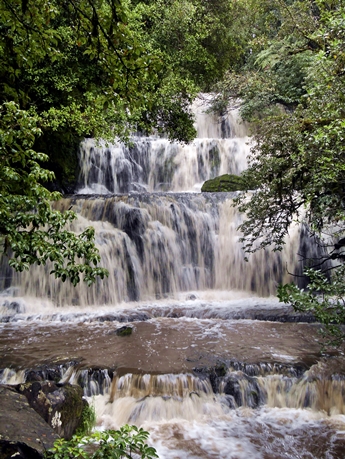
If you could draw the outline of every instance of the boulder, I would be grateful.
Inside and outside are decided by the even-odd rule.
[[[38,459],[42,458],[45,451],[53,446],[54,442],[59,438],[57,434],[29,404],[25,396],[17,392],[13,387],[5,386],[0,386],[0,459],[9,459],[15,457],[15,459]]]
[[[68,440],[72,437],[81,422],[82,412],[86,402],[83,399],[83,391],[81,387],[77,385],[65,384],[56,384],[51,381],[35,381],[18,385],[17,390],[26,397],[30,405],[54,430],[58,435]]]
[[[132,327],[128,326],[123,326],[119,328],[118,327],[115,331],[115,334],[118,336],[128,336],[132,334]]]
[[[239,175],[229,174],[225,174],[206,181],[203,185],[201,189],[202,192],[226,192],[243,191],[255,188],[255,184],[249,184],[245,181],[243,177]]]

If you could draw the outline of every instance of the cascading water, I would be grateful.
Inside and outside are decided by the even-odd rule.
[[[204,107],[196,104],[194,108],[196,113],[197,129],[198,137],[189,145],[171,143],[166,139],[155,137],[135,137],[129,145],[119,143],[108,145],[103,142],[96,142],[92,139],[85,140],[80,147],[80,172],[78,194],[89,193],[107,194],[112,193],[128,193],[134,191],[146,191],[151,192],[168,191],[173,192],[200,191],[202,183],[209,178],[226,173],[238,174],[246,168],[246,153],[248,149],[246,132],[243,125],[239,123],[236,110],[221,119],[204,113]]]
[[[54,379],[81,385],[88,400],[95,406],[99,428],[116,428],[125,423],[134,423],[151,431],[150,441],[157,449],[161,459],[227,458],[339,458],[344,456],[345,412],[344,364],[339,357],[323,358],[317,326],[310,315],[294,313],[273,298],[277,284],[292,279],[287,271],[301,273],[300,257],[317,254],[318,248],[307,244],[303,229],[294,227],[283,253],[260,251],[246,263],[236,229],[242,218],[232,206],[233,193],[200,194],[202,181],[224,173],[240,173],[245,167],[249,147],[246,126],[240,123],[236,111],[219,119],[195,106],[198,138],[190,145],[175,144],[158,137],[133,137],[130,145],[97,143],[89,138],[80,145],[81,171],[76,195],[63,198],[56,206],[62,210],[72,207],[79,215],[73,229],[79,231],[90,224],[94,226],[103,266],[109,270],[109,278],[88,289],[82,285],[75,288],[54,280],[39,267],[33,267],[29,273],[14,274],[1,260],[2,304],[0,308],[0,382],[14,384],[35,378]],[[123,325],[131,331],[126,337],[117,333]]]

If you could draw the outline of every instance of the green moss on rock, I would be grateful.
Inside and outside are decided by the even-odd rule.
[[[225,174],[206,181],[203,185],[201,189],[202,192],[226,192],[241,191],[249,189],[248,188],[247,184],[244,179],[240,176],[232,174]]]
[[[119,336],[128,336],[132,334],[132,327],[126,326],[125,326],[118,328],[116,331],[116,335]]]

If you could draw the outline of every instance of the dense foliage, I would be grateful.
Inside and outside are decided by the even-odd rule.
[[[65,229],[66,224],[76,218],[75,214],[69,211],[62,214],[51,207],[51,201],[59,198],[59,193],[48,191],[41,183],[52,178],[52,173],[42,168],[39,164],[47,159],[47,155],[37,152],[32,149],[35,137],[40,132],[38,115],[30,114],[25,110],[20,110],[15,102],[7,102],[2,105],[0,124],[0,159],[1,163],[0,172],[0,233],[5,253],[10,250],[11,258],[8,264],[18,271],[22,271],[34,263],[45,264],[48,259],[53,262],[54,269],[52,273],[63,280],[69,278],[74,285],[78,283],[82,273],[85,281],[89,284],[95,281],[96,276],[104,277],[107,273],[104,269],[97,267],[99,260],[99,254],[93,243],[94,232],[93,228],[88,228],[82,233],[77,235]]]
[[[5,252],[11,256],[10,264],[17,270],[27,269],[34,262],[41,264],[49,260],[53,262],[53,274],[63,280],[69,278],[74,285],[79,281],[81,273],[87,283],[93,282],[97,276],[105,277],[106,271],[96,266],[99,261],[98,252],[93,243],[93,230],[89,228],[79,235],[66,230],[66,224],[76,217],[72,212],[62,213],[52,210],[51,201],[58,199],[58,194],[49,192],[43,183],[53,179],[53,174],[42,168],[42,162],[49,160],[54,163],[53,151],[59,157],[64,156],[58,148],[51,149],[52,140],[57,141],[80,136],[116,133],[128,124],[126,113],[130,109],[134,116],[138,107],[145,103],[145,95],[156,79],[158,60],[153,58],[139,45],[131,32],[126,26],[126,10],[119,3],[110,1],[91,1],[57,0],[52,2],[23,0],[10,1],[0,0],[0,65],[1,83],[0,87],[1,171],[2,176],[0,201],[1,223],[1,241]]]
[[[335,0],[292,1],[272,1],[277,24],[265,30],[259,30],[252,43],[255,51],[242,69],[233,79],[230,73],[220,87],[222,91],[216,101],[219,107],[229,96],[242,98],[242,116],[254,123],[254,140],[249,169],[243,175],[245,180],[259,184],[259,189],[249,197],[243,194],[238,197],[236,204],[247,217],[241,228],[246,252],[251,252],[266,247],[281,250],[292,223],[296,221],[307,224],[311,235],[325,248],[325,255],[316,260],[310,260],[307,274],[311,280],[308,291],[302,291],[294,286],[280,287],[279,295],[282,300],[290,302],[298,309],[309,310],[334,333],[333,325],[344,321],[344,267],[345,173],[344,139],[345,135],[345,6],[342,1]]]

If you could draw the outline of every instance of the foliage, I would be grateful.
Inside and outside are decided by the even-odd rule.
[[[245,46],[245,37],[241,35],[238,24],[242,19],[241,13],[243,9],[238,5],[226,0],[213,0],[205,2],[201,0],[184,1],[178,0],[144,0],[140,1],[132,0],[134,8],[132,13],[142,25],[141,30],[141,40],[147,44],[148,49],[154,50],[164,63],[157,73],[160,83],[156,88],[156,92],[150,95],[150,108],[138,122],[139,129],[146,131],[145,123],[153,124],[158,132],[162,132],[179,141],[192,140],[196,133],[193,123],[193,118],[190,110],[191,102],[200,91],[208,91],[223,75],[228,68],[236,65],[242,60]]]
[[[247,213],[248,219],[242,227],[245,236],[249,237],[248,250],[254,240],[261,238],[260,247],[273,244],[280,250],[291,223],[294,219],[305,218],[314,232],[331,231],[330,225],[337,224],[333,235],[338,237],[342,234],[344,217],[343,187],[344,181],[344,156],[343,141],[345,133],[344,93],[345,81],[344,67],[345,55],[335,62],[335,51],[342,56],[337,38],[345,33],[345,25],[343,20],[340,30],[336,30],[339,16],[344,15],[344,6],[340,11],[336,10],[332,15],[326,14],[314,36],[326,43],[324,47],[328,51],[320,50],[313,56],[312,64],[309,68],[305,86],[306,94],[300,98],[299,107],[292,113],[283,113],[278,116],[265,118],[259,124],[259,128],[255,134],[250,167],[243,175],[248,178],[252,178],[262,186],[253,196],[249,204],[243,195],[237,202],[241,210]],[[330,37],[330,31],[335,34],[336,38]]]
[[[345,335],[344,329],[342,326],[345,322],[345,285],[344,280],[345,270],[345,266],[341,265],[333,274],[331,283],[325,274],[319,271],[312,269],[306,269],[305,274],[309,277],[310,282],[306,291],[299,289],[295,284],[288,284],[278,287],[278,297],[280,301],[291,304],[295,310],[303,312],[312,312],[318,322],[323,324],[326,337],[328,338],[326,344],[331,345],[339,345],[344,341]]]
[[[87,403],[86,402],[82,412],[81,418],[81,422],[75,433],[77,436],[82,437],[90,435],[96,423],[96,414],[94,406],[91,406]]]
[[[247,117],[255,120],[254,139],[251,151],[250,168],[242,174],[245,180],[260,184],[260,188],[250,195],[241,194],[234,202],[245,215],[246,219],[240,228],[243,234],[242,240],[247,253],[266,247],[281,251],[293,222],[306,223],[312,236],[317,235],[322,246],[329,251],[322,259],[309,261],[310,268],[307,272],[311,282],[307,291],[302,291],[293,286],[284,286],[280,291],[281,299],[292,303],[296,309],[308,308],[334,334],[334,326],[344,320],[343,314],[344,256],[341,249],[345,230],[345,172],[344,163],[345,113],[344,109],[345,79],[345,8],[342,2],[318,0],[314,2],[275,2],[280,9],[281,24],[272,38],[263,37],[263,49],[258,51],[251,69],[239,76],[233,87],[238,88],[238,95],[244,98],[243,110]],[[289,69],[294,69],[299,68],[287,77],[285,86],[279,82]],[[329,270],[325,276],[319,274],[320,270]]]
[[[155,449],[147,445],[146,441],[148,438],[149,434],[141,428],[126,425],[117,430],[97,431],[87,437],[75,436],[69,441],[61,439],[56,441],[53,448],[45,453],[45,458],[50,459],[88,458],[97,459],[101,458],[114,459],[138,457],[144,459],[149,459],[158,458]]]
[[[105,270],[97,267],[100,257],[93,243],[94,229],[88,228],[79,236],[66,229],[66,225],[77,217],[69,211],[62,214],[51,207],[51,202],[59,198],[59,193],[50,193],[43,184],[55,178],[51,172],[42,168],[42,162],[53,161],[50,145],[52,133],[56,134],[54,140],[62,136],[69,138],[88,135],[113,135],[128,129],[128,109],[134,117],[146,102],[146,95],[156,80],[155,74],[160,60],[149,55],[126,26],[126,8],[116,1],[56,0],[48,3],[42,0],[0,0],[0,66],[1,192],[0,202],[1,222],[0,234],[4,252],[10,255],[10,265],[18,271],[29,268],[32,263],[45,264],[49,259],[53,264],[52,273],[63,280],[70,279],[74,285],[82,278],[90,285],[99,275],[102,279],[106,274]],[[40,153],[38,146],[45,146],[45,153]],[[55,154],[59,157],[60,151],[55,149]]]
[[[145,0],[137,4],[136,11],[140,12],[145,25],[146,39],[154,49],[159,49],[164,59],[165,67],[168,73],[172,70],[177,73],[179,84],[186,85],[193,83],[196,89],[205,91],[220,78],[228,67],[241,60],[243,49],[238,29],[235,30],[236,17],[241,18],[241,6],[225,0],[211,0],[207,2],[196,0],[189,1],[185,0]]]
[[[226,75],[224,79],[216,85],[217,94],[214,102],[215,108],[226,108],[229,98],[241,98],[240,112],[243,118],[249,121],[281,113],[281,107],[290,110],[295,109],[305,91],[304,85],[308,67],[312,64],[311,55],[316,46],[310,35],[316,28],[315,13],[312,2],[307,2],[276,0],[259,1],[255,0],[242,1],[246,6],[246,15],[251,24],[254,24],[249,42],[250,51],[247,55],[245,64],[235,72],[231,69]]]
[[[47,160],[47,156],[32,149],[35,137],[40,134],[39,117],[27,110],[20,110],[15,102],[9,102],[2,105],[0,121],[0,213],[1,217],[0,226],[0,238],[5,252],[10,254],[9,265],[19,272],[28,269],[32,263],[45,264],[49,259],[53,264],[52,274],[64,281],[69,278],[74,285],[78,284],[81,274],[87,284],[93,283],[98,275],[102,278],[108,273],[105,269],[97,267],[100,257],[96,248],[93,243],[94,233],[93,228],[86,228],[82,233],[78,235],[65,229],[66,224],[74,220],[76,216],[71,210],[62,214],[51,207],[51,201],[59,199],[59,193],[48,191],[41,183],[52,178],[52,173],[40,167],[41,162]]]

